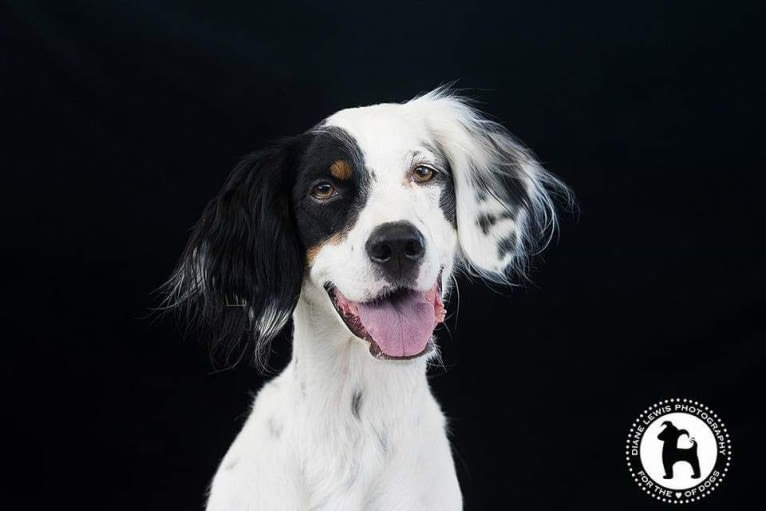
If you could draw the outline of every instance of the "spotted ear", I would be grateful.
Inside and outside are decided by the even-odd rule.
[[[543,169],[531,152],[522,145],[502,126],[485,118],[465,101],[442,88],[410,101],[416,107],[422,109],[431,131],[450,163],[455,190],[457,230],[464,268],[470,273],[492,281],[507,283],[515,273],[523,273],[529,257],[540,252],[550,240],[557,225],[555,202],[558,198],[571,205],[571,195],[567,187],[554,176]]]
[[[233,169],[219,193],[207,204],[192,233],[178,265],[165,287],[166,295],[165,305],[170,309],[180,309],[186,312],[189,323],[204,327],[212,334],[214,354],[223,355],[227,364],[233,359],[237,361],[253,347],[256,363],[263,369],[271,342],[288,322],[299,297],[303,272],[303,255],[290,211],[289,200],[294,153],[292,140],[287,140],[268,149],[247,156]]]

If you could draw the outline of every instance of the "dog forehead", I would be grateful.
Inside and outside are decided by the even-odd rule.
[[[428,131],[424,120],[409,110],[406,104],[379,104],[370,106],[345,109],[338,112],[326,119],[325,125],[341,128],[353,137],[363,154],[367,166],[373,171],[387,174],[396,170],[402,170],[402,164],[407,163],[418,150],[422,151],[424,146],[428,141]]]

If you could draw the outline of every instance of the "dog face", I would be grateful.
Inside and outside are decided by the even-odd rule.
[[[289,319],[303,289],[322,289],[322,294],[312,293],[317,307],[326,307],[357,338],[369,344],[371,354],[379,358],[414,358],[430,351],[433,328],[444,319],[443,295],[455,267],[496,282],[506,282],[556,226],[552,196],[567,189],[537,164],[533,157],[500,126],[479,116],[465,101],[441,89],[402,104],[385,104],[342,110],[308,131],[246,158],[232,172],[219,195],[208,204],[169,283],[170,305],[191,307],[195,317],[209,324],[231,350],[243,341],[254,340],[257,352],[262,352]]]
[[[341,111],[330,118],[317,130],[320,138],[331,136],[347,147],[343,154],[334,154],[331,159],[307,158],[323,170],[318,178],[310,182],[313,189],[298,188],[294,197],[304,205],[297,209],[298,228],[307,249],[308,278],[314,284],[327,290],[334,306],[345,324],[354,335],[369,342],[372,355],[383,358],[412,358],[429,349],[428,342],[435,325],[443,320],[442,277],[451,273],[458,247],[451,168],[445,157],[434,145],[424,123],[408,119],[395,104]]]
[[[682,435],[689,435],[688,431],[684,429],[679,429],[669,421],[664,421],[663,424],[664,428],[658,435],[657,439],[664,441],[669,441],[674,442]],[[675,447],[675,444],[672,445]]]

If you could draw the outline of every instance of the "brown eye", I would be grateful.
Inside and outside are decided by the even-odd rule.
[[[418,165],[413,171],[413,180],[417,183],[425,183],[433,179],[436,172],[428,166]]]
[[[321,182],[315,185],[314,185],[310,192],[311,196],[318,200],[327,200],[337,195],[337,192],[333,185],[328,182]]]

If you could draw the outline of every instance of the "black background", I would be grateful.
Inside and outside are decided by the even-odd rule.
[[[262,377],[248,365],[215,371],[203,346],[184,339],[172,321],[145,318],[158,299],[150,293],[168,276],[199,213],[239,157],[277,137],[298,133],[340,108],[403,99],[453,80],[537,152],[547,167],[574,188],[581,211],[563,218],[560,239],[538,263],[530,284],[496,294],[479,284],[461,283],[459,316],[440,334],[447,370],[432,370],[433,390],[450,418],[466,509],[649,509],[667,507],[643,495],[627,473],[622,448],[634,417],[656,400],[677,396],[701,400],[724,417],[735,442],[732,468],[722,487],[694,507],[721,510],[763,501],[763,399],[765,362],[763,203],[764,36],[761,2],[580,2],[342,3],[308,2],[268,6],[253,2],[53,2],[47,5],[18,0],[2,7],[0,71],[4,229],[3,267],[4,308],[3,377],[7,499],[23,496],[23,509],[73,505],[80,509],[200,509],[206,485],[241,424]],[[289,342],[276,343],[275,370],[289,357]]]

